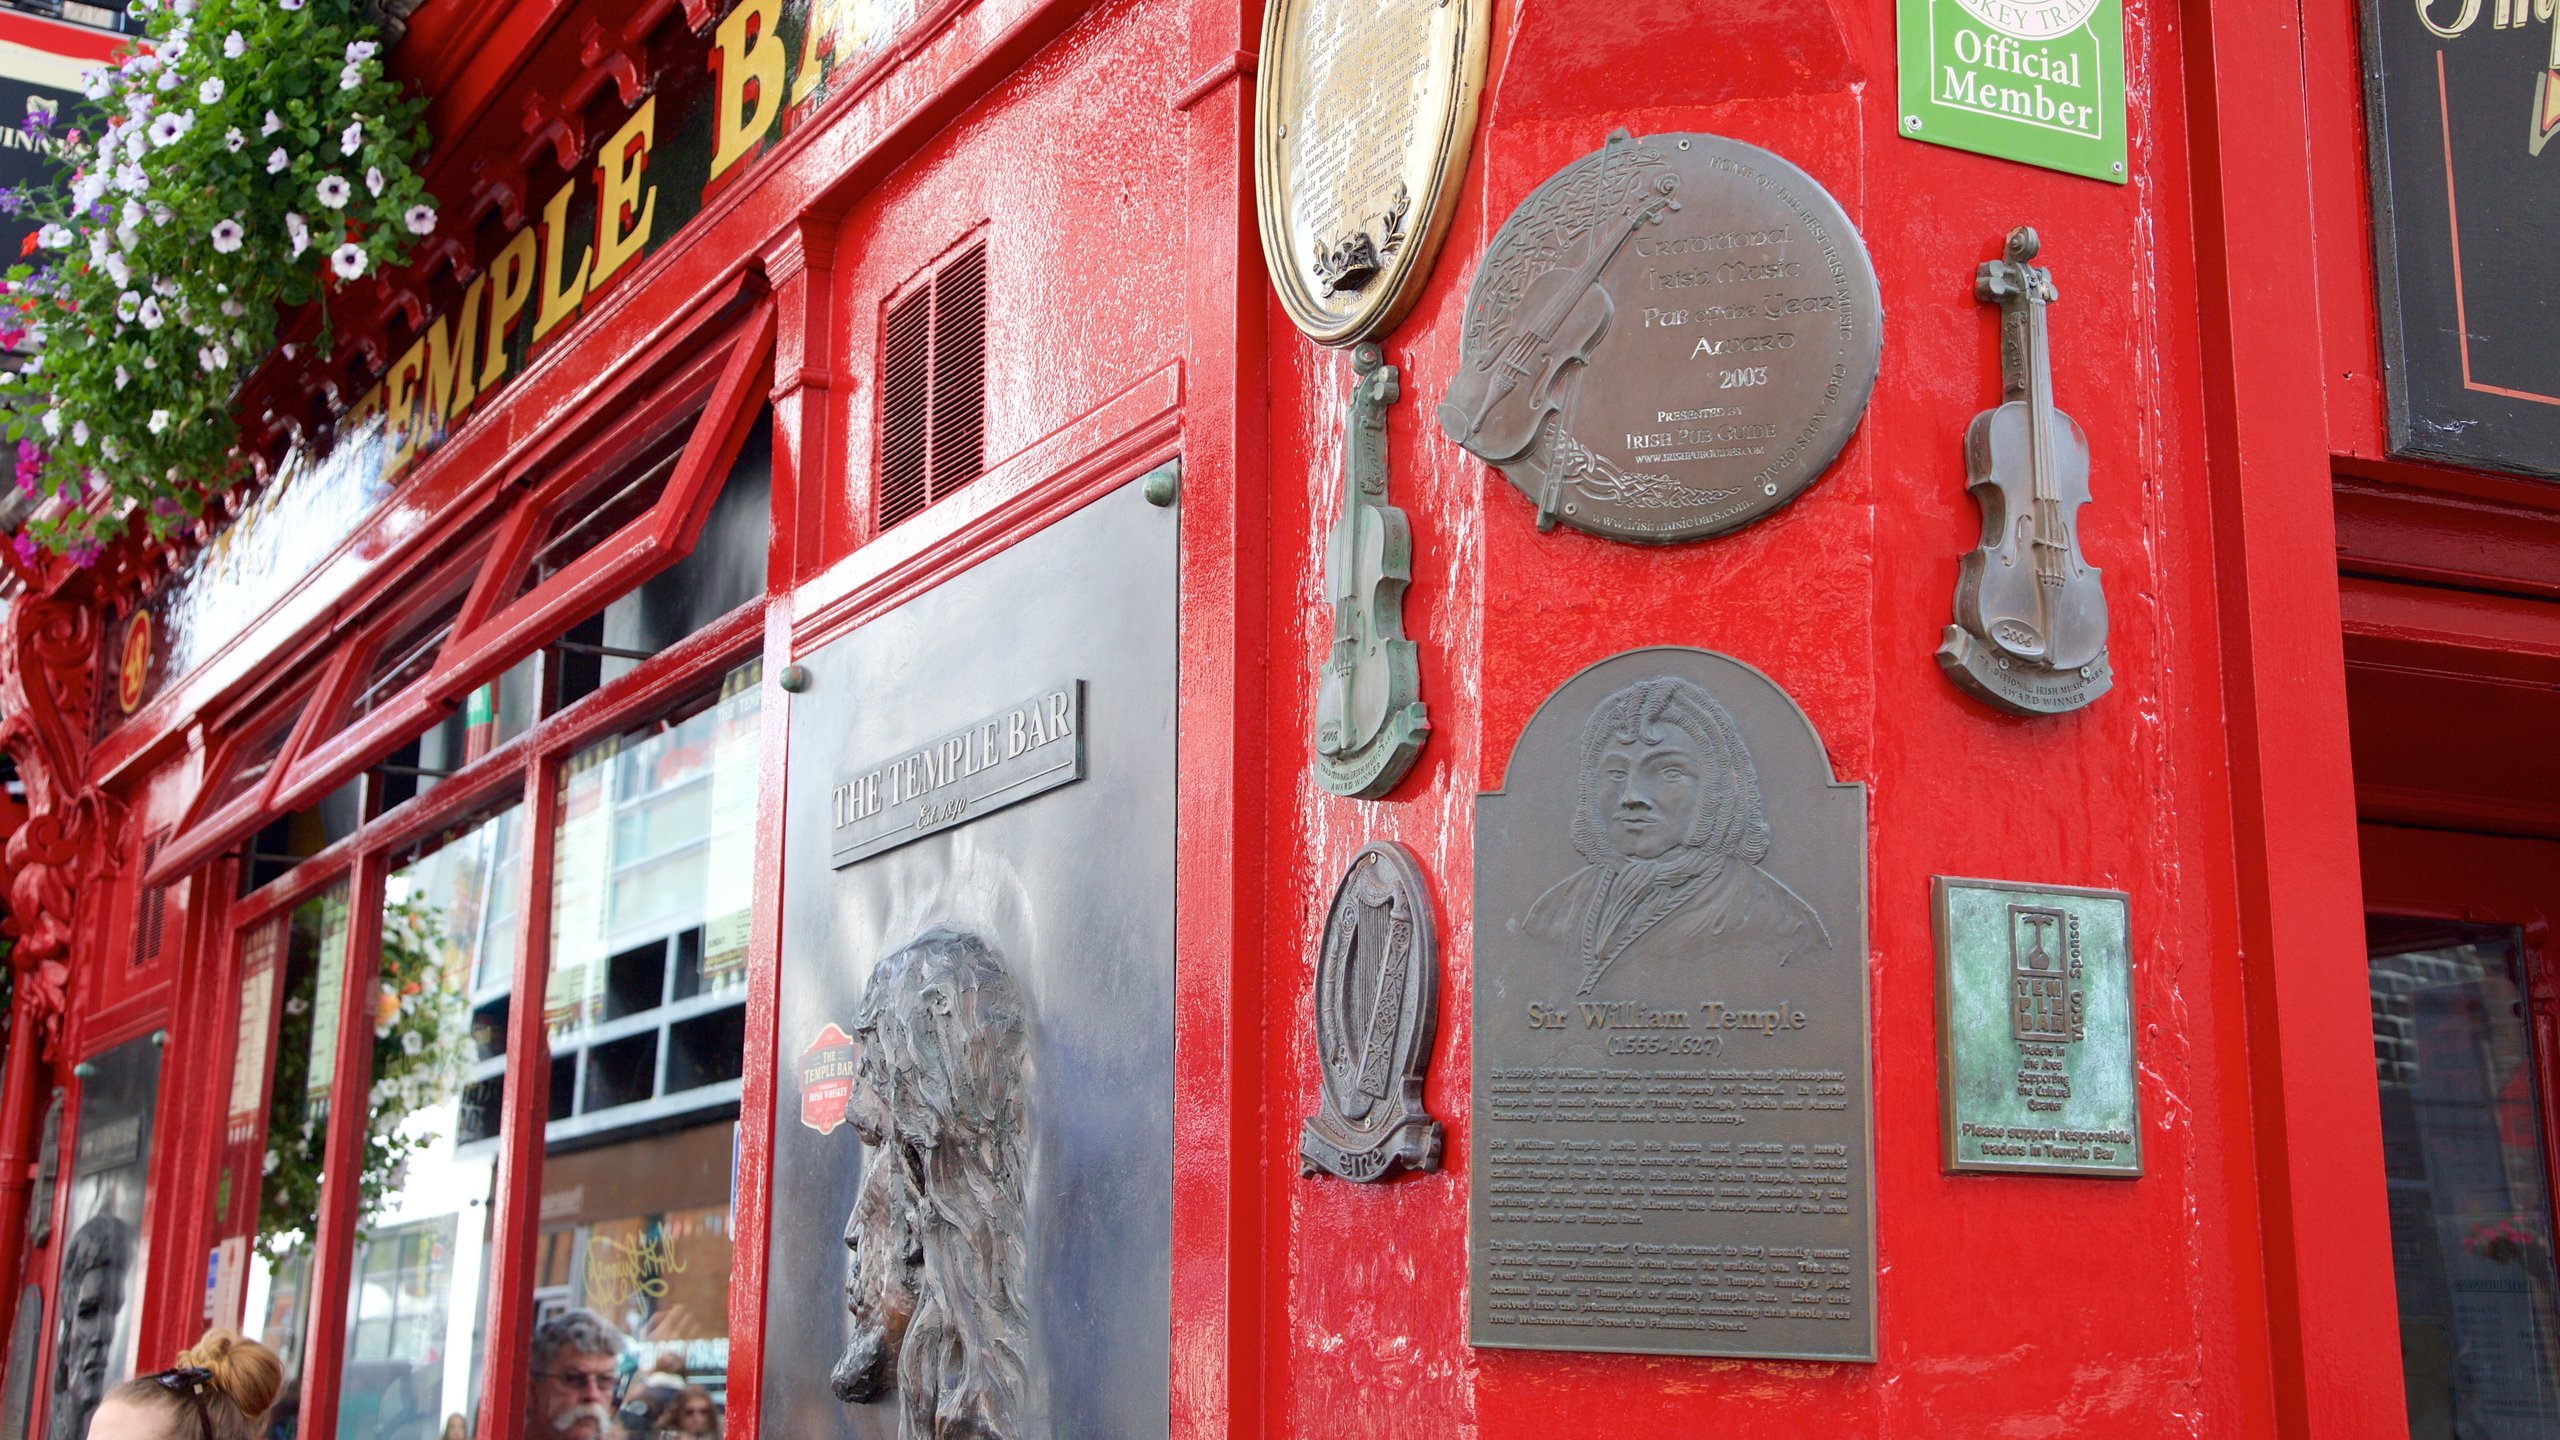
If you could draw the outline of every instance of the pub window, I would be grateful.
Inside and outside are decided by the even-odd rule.
[[[2524,934],[2516,928],[2374,916],[2368,918],[2369,979],[2409,1427],[2415,1440],[2559,1431],[2560,1312],[2555,1312],[2552,1222],[2536,1067],[2551,1060],[2534,1052]]]
[[[764,593],[770,536],[772,438],[770,409],[759,415],[723,481],[691,550],[673,565],[621,595],[552,644],[545,659],[543,713],[554,713],[635,669],[638,665]]]
[[[749,661],[711,690],[648,726],[596,743],[563,763],[554,850],[545,1024],[554,1076],[541,1185],[539,1254],[531,1283],[537,1313],[586,1310],[614,1340],[625,1384],[621,1420],[635,1435],[668,1431],[684,1406],[726,1409],[734,1142],[742,1073],[746,957],[752,896],[761,665]],[[539,1419],[582,1398],[535,1376],[533,1402]]]
[[[384,892],[376,1012],[349,1030],[350,1043],[369,1045],[371,1082],[359,1224],[345,1298],[345,1343],[336,1430],[339,1440],[391,1440],[441,1433],[453,1416],[470,1424],[478,1403],[500,1100],[507,1074],[501,1030],[492,1036],[485,1017],[503,1014],[518,933],[523,811],[517,803],[424,846],[389,876]]]
[[[987,260],[983,237],[946,260],[889,305],[883,323],[878,481],[878,526],[884,530],[901,523],[979,476],[984,469],[985,347]]]
[[[275,1349],[283,1361],[289,1389],[298,1391],[307,1348],[313,1259],[329,1100],[349,934],[349,893],[343,881],[285,914],[251,927],[243,936],[237,1047],[230,1076],[224,1148],[216,1188],[217,1223],[227,1242],[236,1239],[246,1260],[242,1331]]]

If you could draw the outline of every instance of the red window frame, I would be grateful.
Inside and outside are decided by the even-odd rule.
[[[451,551],[411,583],[366,605],[380,619],[342,630],[324,672],[280,697],[236,707],[258,723],[222,732],[203,784],[150,878],[176,877],[217,858],[275,816],[313,802],[429,727],[478,686],[689,553],[771,387],[774,307],[748,277],[710,295],[663,348],[669,359],[526,450],[476,530],[490,541]],[[512,1434],[524,1411],[528,1357],[496,1340],[528,1329],[549,1079],[543,1021],[548,973],[552,843],[562,762],[588,745],[639,726],[764,651],[767,592],[530,727],[393,810],[361,819],[354,831],[250,895],[230,901],[206,950],[221,957],[222,984],[236,990],[242,948],[253,932],[342,881],[351,907],[332,1080],[335,1095],[362,1095],[370,1072],[372,1035],[364,1002],[376,985],[384,882],[403,852],[478,814],[520,800],[525,807],[519,926],[499,1142],[478,1434],[488,1440]],[[362,1152],[365,1105],[331,1107],[302,1372],[301,1435],[316,1440],[334,1437],[357,1214],[353,1174]],[[596,474],[670,431],[669,413],[693,424],[667,486],[652,504],[562,570],[521,594],[523,570],[549,519]],[[453,584],[475,566],[463,606],[429,670],[352,722],[340,722],[380,647],[451,596]],[[212,804],[223,768],[291,705],[302,707],[277,761],[249,792]],[[205,1206],[186,1249],[206,1254],[254,1214],[254,1195],[217,1218]],[[237,1149],[263,1152],[264,1108],[255,1135]],[[208,875],[227,891],[228,863]]]
[[[2521,930],[2529,1052],[2543,1151],[2547,1217],[2560,1234],[2560,955],[2554,955],[2554,920],[2560,918],[2560,842],[2366,822],[2357,828],[2365,912]]]
[[[167,884],[227,851],[273,817],[309,805],[427,728],[474,690],[599,607],[673,565],[689,552],[771,386],[775,307],[752,277],[741,276],[709,295],[668,338],[656,367],[528,445],[508,468],[512,482],[496,488],[482,521],[496,533],[486,550],[467,548],[438,562],[431,580],[365,606],[385,618],[339,643],[282,751],[255,793],[212,803],[239,738],[229,739],[145,879],[148,884]],[[690,412],[693,428],[666,488],[645,513],[616,530],[560,573],[519,595],[525,565],[546,521],[595,474],[684,422]],[[351,723],[340,722],[378,646],[442,596],[463,567],[479,569],[431,670]]]

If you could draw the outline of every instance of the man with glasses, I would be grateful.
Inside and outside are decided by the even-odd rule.
[[[576,1308],[553,1314],[537,1324],[532,1336],[527,1440],[604,1440],[611,1434],[622,1375],[623,1337],[591,1310]]]

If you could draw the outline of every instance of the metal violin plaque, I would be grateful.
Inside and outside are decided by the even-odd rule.
[[[1257,195],[1267,269],[1286,311],[1303,332],[1324,345],[1344,345],[1385,333],[1412,308],[1447,230],[1476,124],[1490,18],[1490,0],[1273,0],[1265,12],[1254,139]]]
[[[1357,1182],[1384,1181],[1398,1169],[1437,1170],[1442,1153],[1442,1127],[1423,1106],[1423,1086],[1436,1024],[1438,958],[1435,925],[1422,872],[1411,852],[1391,841],[1366,845],[1347,868],[1327,915],[1317,966],[1315,1028],[1322,1083],[1319,1113],[1304,1123],[1300,1151],[1301,1175],[1326,1173]]]
[[[1341,511],[1326,548],[1327,595],[1334,612],[1333,641],[1322,666],[1316,708],[1316,779],[1330,792],[1358,799],[1386,795],[1409,772],[1431,728],[1419,691],[1418,647],[1403,634],[1402,598],[1411,578],[1412,536],[1403,511],[1387,502],[1389,473],[1384,411],[1400,394],[1398,370],[1385,364],[1378,346],[1364,342],[1353,351],[1355,386],[1346,410]]]
[[[1864,787],[1835,781],[1821,741],[1788,694],[1751,666],[1704,650],[1664,647],[1623,652],[1582,671],[1545,700],[1513,749],[1502,790],[1477,797],[1469,1288],[1471,1341],[1480,1346],[1831,1360],[1874,1358],[1873,1240]]]
[[[1531,192],[1494,236],[1468,295],[1458,369],[1438,413],[1450,438],[1500,469],[1534,503],[1541,530],[1558,523],[1620,541],[1667,544],[1727,533],[1782,507],[1830,466],[1857,427],[1873,388],[1880,348],[1880,295],[1864,245],[1839,204],[1812,178],[1777,154],[1706,133],[1633,137],[1623,130]]]
[[[2028,715],[2063,713],[2089,704],[2111,688],[2107,607],[2099,570],[2089,564],[2080,544],[2079,513],[2089,499],[2090,449],[2085,431],[2054,405],[2046,313],[2057,297],[2049,270],[2031,265],[2041,246],[2035,231],[2022,226],[2007,237],[2003,258],[1978,267],[1976,297],[2001,306],[2004,404],[1977,414],[1966,435],[1968,485],[1982,508],[1982,542],[1961,560],[1953,624],[1945,628],[1936,660],[1957,685],[1997,708]]]

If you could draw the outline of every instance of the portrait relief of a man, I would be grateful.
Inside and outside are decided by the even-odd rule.
[[[1688,979],[1725,962],[1777,965],[1830,948],[1831,938],[1818,913],[1763,865],[1774,839],[1752,758],[1731,715],[1707,690],[1688,680],[1660,676],[1625,686],[1602,701],[1585,727],[1578,749],[1572,844],[1584,864],[1540,895],[1513,923],[1518,932],[1552,944],[1570,963],[1578,994],[1591,994],[1602,979]]]
[[[999,954],[976,934],[938,925],[881,960],[869,977],[853,1029],[860,1053],[847,1119],[871,1154],[848,1215],[846,1293],[852,1333],[830,1380],[835,1395],[847,1404],[895,1403],[900,1440],[1016,1440],[1041,1432],[1042,1416],[1031,1353],[1025,1204],[1027,1049],[1026,1007]]]

